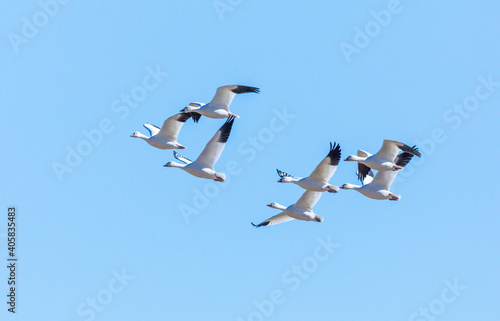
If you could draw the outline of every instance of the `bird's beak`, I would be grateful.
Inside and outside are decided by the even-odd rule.
[[[268,207],[272,207],[272,204],[267,204]]]
[[[348,157],[344,159],[344,161],[348,161],[350,159]]]
[[[282,181],[283,183],[282,179],[279,179],[277,182],[281,183]]]

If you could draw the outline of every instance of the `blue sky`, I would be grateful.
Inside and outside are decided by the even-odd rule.
[[[427,320],[492,320],[500,318],[498,299],[499,234],[498,163],[500,80],[498,1],[444,3],[432,1],[325,1],[294,3],[287,1],[196,1],[168,2],[70,1],[64,3],[44,1],[3,2],[0,6],[2,112],[2,215],[0,234],[1,258],[7,257],[5,233],[7,206],[16,205],[18,215],[18,278],[16,315],[7,312],[6,303],[0,310],[2,320]],[[293,204],[303,192],[298,186],[277,183],[276,167],[296,176],[307,176],[328,151],[329,141],[341,144],[343,158],[359,149],[376,152],[385,138],[420,146],[423,156],[411,162],[391,188],[403,198],[398,202],[371,200],[351,190],[322,196],[314,211],[326,219],[321,223],[295,221],[256,230],[250,226],[278,213],[266,203]],[[192,101],[209,102],[219,85],[238,84],[261,87],[261,93],[236,96],[230,109],[242,117],[235,121],[230,139],[215,169],[227,172],[229,180],[221,184],[193,177],[182,171],[161,166],[174,158],[171,151],[161,151],[129,136],[147,122],[158,125]],[[197,124],[186,122],[178,140],[189,148],[180,153],[194,159],[224,121],[204,118]],[[354,163],[341,162],[331,184],[356,183]],[[0,270],[1,296],[7,295],[7,269]],[[127,108],[122,99],[135,96]]]

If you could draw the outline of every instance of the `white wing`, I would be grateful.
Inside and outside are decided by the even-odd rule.
[[[259,93],[259,88],[246,86],[236,85],[229,85],[227,86],[223,86],[218,88],[215,95],[212,100],[208,105],[212,107],[226,109],[224,110],[229,111],[229,107],[235,95],[237,94],[253,92],[255,93]]]
[[[203,167],[206,167],[212,169],[219,158],[222,152],[229,137],[234,120],[231,116],[220,129],[216,133],[206,146],[195,162],[196,163]]]
[[[398,141],[388,140],[384,140],[383,145],[379,151],[374,155],[376,158],[383,159],[393,162],[400,150],[411,154],[420,157],[421,155],[418,150]]]
[[[390,187],[395,178],[400,170],[396,170],[398,171],[378,171],[374,178],[373,179],[369,184],[375,188],[386,190],[390,191]]]
[[[256,225],[252,223],[255,227],[259,227],[263,226],[274,225],[285,222],[295,219],[289,216],[284,213],[280,213],[280,214],[274,216],[268,219],[257,225]]]
[[[164,121],[163,125],[159,131],[157,136],[176,142],[180,130],[184,123],[191,117],[191,113],[180,113],[171,117]]]
[[[363,150],[358,150],[357,152],[357,156],[362,157],[368,157],[372,155],[372,154],[369,153]]]
[[[328,182],[335,172],[341,157],[341,150],[339,145],[334,143],[333,146],[330,142],[330,151],[328,154],[315,169],[308,178],[321,182],[328,183]]]
[[[161,129],[156,126],[148,123],[145,123],[143,126],[150,132],[150,136],[153,136],[157,134],[160,130]]]
[[[317,203],[320,198],[322,194],[321,192],[305,191],[307,192],[304,192],[300,199],[294,204],[295,207],[300,208],[307,211],[312,211],[312,209],[316,203]]]

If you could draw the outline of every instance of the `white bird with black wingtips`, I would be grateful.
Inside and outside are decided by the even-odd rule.
[[[151,136],[148,137],[138,132],[133,133],[130,137],[140,138],[146,141],[150,145],[163,150],[168,149],[185,149],[186,147],[176,141],[181,128],[186,121],[192,116],[188,113],[180,113],[171,117],[164,121],[163,126],[160,128],[154,125],[147,123],[143,125],[149,131]]]
[[[323,222],[324,218],[318,215],[313,212],[313,208],[320,198],[321,196],[321,192],[306,191],[296,203],[287,207],[284,206],[277,203],[273,203],[266,205],[268,206],[282,211],[283,212],[268,219],[257,225],[252,223],[253,226],[258,227],[264,226],[273,225],[285,222],[295,219],[309,221]]]
[[[314,170],[309,177],[303,178],[292,176],[284,172],[277,170],[279,176],[281,177],[277,182],[284,183],[293,183],[309,191],[323,192],[327,191],[331,193],[338,193],[339,187],[329,184],[329,180],[335,173],[341,157],[341,150],[340,145],[334,143],[333,146],[330,142],[330,150],[327,155]]]
[[[260,92],[259,88],[239,85],[230,85],[217,88],[216,93],[211,102],[207,104],[197,102],[191,103],[180,111],[184,113],[192,113],[193,120],[197,123],[201,116],[205,116],[209,118],[228,118],[230,117],[239,118],[239,116],[230,112],[229,107],[235,95],[245,93],[258,93]]]
[[[230,134],[234,120],[231,116],[220,129],[216,133],[208,143],[197,159],[193,162],[174,151],[174,157],[186,164],[181,164],[173,162],[169,162],[163,166],[166,167],[172,167],[179,168],[194,176],[202,178],[211,179],[220,182],[224,182],[227,176],[223,173],[219,173],[214,170],[214,166],[223,151]]]
[[[360,179],[363,180],[371,169],[374,169],[380,171],[394,171],[402,169],[403,167],[396,164],[395,160],[400,150],[419,157],[422,155],[416,149],[398,141],[388,140],[384,140],[383,144],[380,150],[374,155],[362,150],[358,150],[357,155],[351,155],[346,158],[345,161],[358,161],[358,174]]]
[[[361,186],[350,184],[345,184],[340,187],[342,189],[353,189],[370,198],[378,200],[384,200],[386,199],[394,201],[401,200],[401,195],[390,192],[390,186],[401,169],[394,171],[378,171],[374,178],[373,173],[370,169],[363,179],[360,178],[360,174],[358,171],[358,177],[363,182],[363,186]],[[408,152],[403,152],[397,156],[394,162],[398,167],[403,168],[406,166],[414,155]],[[414,145],[413,149],[417,151]]]

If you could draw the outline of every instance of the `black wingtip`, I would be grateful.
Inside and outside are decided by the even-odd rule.
[[[237,87],[231,90],[232,92],[236,94],[249,93],[260,93],[260,89],[256,87],[247,86],[237,85]]]
[[[223,126],[219,129],[221,132],[218,142],[222,143],[226,143],[228,139],[229,138],[233,123],[235,118],[231,116],[226,121]]]
[[[182,114],[178,117],[177,121],[181,122],[185,122],[191,117],[193,113],[180,113]]]
[[[259,226],[257,225],[256,225],[252,222],[251,221],[252,226],[257,228]]]
[[[330,165],[337,166],[339,163],[341,156],[341,148],[339,144],[335,142],[332,144],[330,141],[330,150],[327,156],[328,157],[330,158]]]
[[[192,113],[189,113],[195,123],[198,123],[200,118],[201,118],[201,114],[194,112],[190,112]]]
[[[415,155],[418,157],[421,157],[421,153],[420,153],[418,148],[415,144],[413,147],[412,145],[412,149],[415,151]]]

